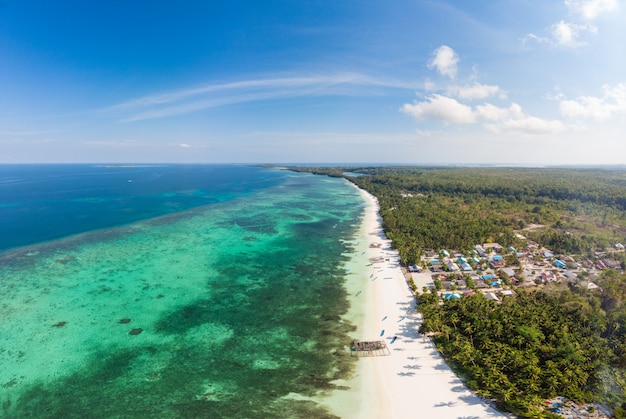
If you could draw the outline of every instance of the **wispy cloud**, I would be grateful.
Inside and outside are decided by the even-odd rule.
[[[619,4],[618,0],[565,0],[564,3],[574,18],[574,22],[569,22],[562,20],[551,25],[546,31],[546,35],[539,35],[532,33],[523,38],[523,42],[533,42],[554,47],[577,48],[587,44],[585,36],[598,33],[598,28],[588,22],[597,18],[602,15],[618,12],[619,8]]]
[[[307,96],[339,95],[354,96],[368,94],[364,88],[372,89],[379,92],[385,89],[416,89],[416,84],[391,79],[375,78],[356,73],[341,73],[336,74],[317,76],[295,77],[264,78],[217,84],[211,84],[150,95],[130,100],[108,107],[102,111],[121,114],[123,122],[128,122],[149,119],[160,118],[189,113],[204,109],[243,103]]]
[[[565,0],[565,4],[569,10],[587,20],[592,20],[603,14],[617,12],[619,9],[619,4],[618,0]]]
[[[527,35],[526,40],[531,40],[541,44],[557,47],[572,48],[576,48],[587,44],[584,40],[584,34],[596,34],[598,29],[594,26],[589,24],[579,24],[567,22],[562,20],[550,26],[547,36],[540,36],[530,33],[532,34]]]

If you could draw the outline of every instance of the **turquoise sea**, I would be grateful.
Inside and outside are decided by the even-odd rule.
[[[324,418],[333,416],[318,400],[338,388],[334,381],[352,375],[355,361],[347,349],[354,326],[344,318],[349,306],[344,265],[354,252],[353,241],[365,206],[356,189],[343,180],[258,167],[185,165],[123,166],[61,165],[57,166],[0,166],[0,417],[17,418],[152,417],[157,418],[256,418],[285,417]]]

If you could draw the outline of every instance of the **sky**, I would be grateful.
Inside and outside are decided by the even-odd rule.
[[[539,165],[626,164],[626,0],[349,0],[177,1],[111,0],[104,2],[64,0],[0,0],[0,163],[149,162],[210,163],[316,163],[479,164]]]

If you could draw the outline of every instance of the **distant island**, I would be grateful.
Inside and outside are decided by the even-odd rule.
[[[472,390],[481,396],[494,401],[498,408],[521,417],[626,417],[626,273],[626,252],[626,171],[620,168],[388,167],[287,167],[292,170],[345,178],[375,196],[379,201],[384,230],[399,253],[423,316],[420,332],[432,338],[448,363]],[[412,276],[431,279],[428,285],[419,286]]]

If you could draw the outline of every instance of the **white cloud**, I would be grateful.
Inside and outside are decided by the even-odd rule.
[[[560,109],[562,114],[571,118],[579,118],[600,121],[611,118],[615,114],[626,113],[626,83],[621,83],[614,86],[604,85],[603,88],[604,93],[602,97],[586,96],[582,96],[575,99],[565,99],[560,101]]]
[[[507,109],[488,103],[473,108],[449,97],[434,94],[425,101],[412,104],[406,104],[400,109],[418,120],[435,120],[447,123],[466,124],[471,124],[484,121],[484,127],[490,131],[497,133],[508,132],[532,135],[550,134],[560,132],[568,127],[560,120],[549,120],[525,114],[520,105],[513,103]]]
[[[616,12],[619,8],[618,0],[565,0],[566,5],[570,11],[579,15],[587,20],[593,19],[605,13]]]
[[[474,85],[462,86],[452,86],[448,87],[447,92],[448,94],[459,98],[460,99],[474,100],[477,99],[484,99],[489,97],[494,96],[499,93],[502,98],[507,96],[502,92],[498,86],[492,85],[488,85],[477,83],[472,84]]]
[[[464,124],[470,124],[475,122],[476,117],[471,107],[463,104],[452,98],[437,94],[433,94],[426,101],[413,104],[404,104],[401,110],[419,120],[423,120],[432,119],[446,122]]]
[[[433,57],[428,64],[428,68],[435,68],[439,73],[452,79],[455,79],[458,69],[458,64],[460,60],[458,56],[454,50],[446,45],[442,45],[434,51]]]
[[[188,144],[184,143],[182,143],[178,145],[181,148],[191,148],[192,146]]]

